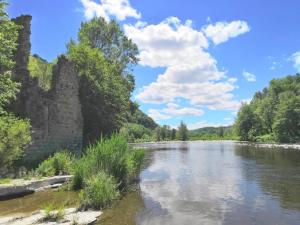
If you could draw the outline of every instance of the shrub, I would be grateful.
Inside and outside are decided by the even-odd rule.
[[[74,190],[78,190],[82,188],[83,188],[84,182],[84,170],[82,161],[76,161],[73,165],[71,171],[71,172],[73,176],[71,182],[71,188]]]
[[[118,184],[125,184],[127,176],[128,171],[127,170],[127,165],[128,145],[125,138],[119,135],[112,135],[111,139],[103,139],[99,140],[96,144],[91,146],[87,148],[86,153],[80,160],[81,167],[83,170],[83,176],[87,177],[98,174],[101,170],[102,171],[109,175],[114,177]]]
[[[8,169],[12,166],[13,162],[21,158],[23,154],[23,151],[27,144],[29,144],[31,140],[30,131],[30,125],[28,120],[22,120],[17,118],[12,115],[5,115],[0,117],[0,173],[6,173]]]
[[[275,139],[274,134],[270,133],[272,134],[268,134],[262,135],[257,137],[256,140],[258,142],[275,142]]]
[[[102,209],[102,208],[111,204],[113,200],[115,200],[119,197],[119,193],[117,189],[117,184],[112,176],[109,176],[102,172],[100,173],[99,173],[95,176],[88,179],[83,190],[82,189],[79,196],[80,198],[81,207],[83,208],[87,208]]]
[[[126,186],[129,176],[133,176],[137,173],[141,166],[144,156],[144,151],[140,150],[130,151],[130,150],[125,138],[121,135],[114,135],[109,139],[101,139],[95,144],[89,147],[83,157],[73,164],[72,169],[73,178],[71,184],[72,189],[76,190],[80,189],[85,186],[87,179],[93,176],[98,174],[99,172],[103,172],[110,176],[114,178],[118,185],[118,188],[121,189]]]
[[[58,152],[56,153],[51,157],[41,163],[37,169],[38,174],[43,175],[41,176],[46,176],[63,175],[70,174],[71,170],[71,165],[74,160],[74,157],[69,153],[65,151],[61,152]]]
[[[133,150],[129,155],[127,160],[127,164],[128,170],[130,176],[135,176],[140,170],[142,166],[145,155],[145,150],[143,149],[136,149],[138,150]]]

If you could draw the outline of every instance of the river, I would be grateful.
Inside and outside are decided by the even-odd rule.
[[[140,182],[138,190],[125,195],[119,202],[109,209],[105,210],[98,224],[103,225],[300,225],[300,150],[277,148],[262,148],[250,144],[246,145],[228,141],[201,141],[197,142],[175,142],[152,144],[139,144],[147,149],[145,165],[140,174]],[[23,198],[0,202],[0,214],[14,213],[31,211],[41,207],[48,199],[62,201],[64,193],[51,194],[52,193],[37,193]],[[76,199],[73,193],[69,193],[70,200]]]
[[[141,145],[149,149],[145,167],[140,175],[140,195],[135,194],[122,200],[120,205],[106,213],[101,224],[110,225],[124,224],[151,225],[261,225],[300,225],[300,150],[273,148],[261,148],[250,145],[240,145],[234,142],[204,142],[165,143]]]

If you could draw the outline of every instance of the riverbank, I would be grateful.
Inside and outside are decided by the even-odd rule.
[[[34,192],[41,191],[47,189],[56,188],[60,186],[64,183],[65,183],[69,182],[72,176],[70,175],[65,175],[63,176],[58,176],[39,178],[33,178],[29,180],[21,179],[13,179],[8,181],[8,183],[2,184],[0,184],[0,200],[10,199],[19,197],[34,193]]]
[[[8,216],[0,218],[0,224],[21,225],[30,225],[34,224],[45,225],[58,225],[75,224],[88,225],[93,224],[99,219],[97,218],[101,216],[102,212],[100,211],[89,210],[87,211],[79,211],[75,208],[69,208],[63,210],[59,216],[59,211],[48,212],[45,210],[40,210],[35,212],[30,215],[24,216]]]
[[[146,144],[146,145],[157,144],[176,143],[186,143],[193,142],[191,143],[198,142],[212,142],[216,143],[223,142],[227,143],[230,142],[236,143],[240,145],[250,145],[255,147],[270,148],[275,148],[294,149],[299,149],[300,151],[300,143],[294,144],[278,143],[252,142],[246,141],[228,140],[189,140],[187,141],[169,141],[151,142],[133,143],[129,143],[132,145],[140,146]]]

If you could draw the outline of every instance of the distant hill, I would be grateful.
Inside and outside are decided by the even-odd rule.
[[[221,126],[219,127],[205,127],[193,130],[190,130],[188,134],[189,134],[189,139],[192,140],[214,140],[231,139],[235,139],[233,130],[233,126]]]

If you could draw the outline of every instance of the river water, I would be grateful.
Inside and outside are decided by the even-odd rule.
[[[104,215],[104,220],[101,224],[107,224],[170,225],[280,225],[300,225],[300,150],[277,149],[270,149],[259,148],[249,145],[242,145],[232,142],[185,142],[183,143],[170,143],[142,145],[149,149],[145,167],[141,173],[140,192],[139,196],[130,197],[123,200],[120,206]],[[134,205],[139,205],[140,209],[131,210]],[[118,218],[118,223],[114,218]]]
[[[103,225],[300,225],[300,150],[273,148],[263,148],[226,141],[220,142],[198,141],[200,142],[180,142],[138,145],[147,149],[146,160],[144,167],[140,174],[139,190],[128,194],[112,207],[104,211],[98,224]],[[77,198],[76,193],[50,192],[41,192],[22,198],[0,202],[0,216],[7,214],[32,211],[42,207],[48,201],[59,203],[66,200],[66,196],[70,196],[68,202],[72,205]]]

